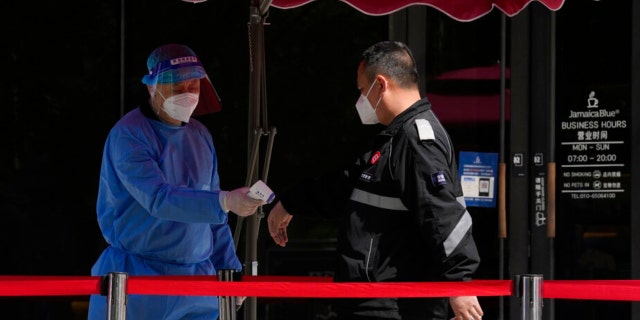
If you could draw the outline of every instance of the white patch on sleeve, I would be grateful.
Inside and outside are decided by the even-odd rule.
[[[420,140],[435,140],[435,135],[433,131],[432,127],[428,120],[424,119],[416,119],[415,122],[418,132]]]

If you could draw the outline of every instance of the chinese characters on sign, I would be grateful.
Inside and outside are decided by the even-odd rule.
[[[561,135],[560,150],[564,157],[558,159],[561,164],[561,173],[558,188],[562,194],[574,199],[615,199],[629,187],[625,185],[623,177],[628,169],[626,163],[626,140],[629,124],[620,107],[600,104],[595,92],[591,91],[587,98],[584,106],[569,110],[567,116],[560,124]]]

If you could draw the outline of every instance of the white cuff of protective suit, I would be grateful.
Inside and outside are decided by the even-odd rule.
[[[235,296],[236,311],[240,311],[238,310],[242,307],[244,300],[245,302],[246,297],[244,296],[237,296],[236,298]]]
[[[221,209],[226,213],[227,213],[230,211],[227,204],[226,199],[227,191],[222,191],[222,189],[219,193],[219,201]]]

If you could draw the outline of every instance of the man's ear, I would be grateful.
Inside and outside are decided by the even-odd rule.
[[[377,75],[376,78],[375,82],[376,81],[380,87],[380,92],[383,93],[387,90],[389,89],[389,79],[386,77],[382,75]]]
[[[155,86],[146,85],[147,89],[147,90],[150,96],[153,97],[155,93]]]

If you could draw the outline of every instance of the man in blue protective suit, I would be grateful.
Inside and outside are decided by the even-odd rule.
[[[250,216],[265,202],[248,197],[249,187],[241,187],[231,191],[220,190],[216,153],[210,133],[204,124],[190,117],[196,108],[207,108],[211,111],[219,110],[219,99],[198,57],[189,47],[178,44],[168,44],[155,49],[146,61],[149,73],[142,78],[150,96],[148,102],[129,112],[112,128],[105,143],[101,168],[97,204],[97,219],[105,241],[109,244],[93,266],[91,275],[104,276],[111,272],[124,272],[131,276],[150,275],[214,275],[221,269],[241,270],[242,266],[236,254],[227,216],[229,211],[241,216]],[[129,319],[203,319],[212,320],[218,318],[218,297],[207,296],[128,295],[125,315]],[[91,295],[88,319],[105,319],[107,312],[106,296]]]

